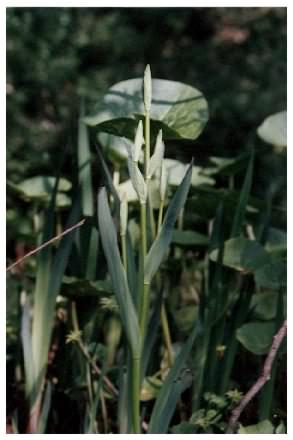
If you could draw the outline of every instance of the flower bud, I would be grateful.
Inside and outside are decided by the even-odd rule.
[[[147,187],[142,174],[137,164],[133,160],[129,159],[128,160],[128,168],[131,181],[134,188],[141,204],[146,203],[147,195]]]
[[[143,125],[141,120],[140,120],[136,131],[134,143],[132,149],[132,160],[137,163],[139,159],[142,147],[143,143],[144,145],[143,129]]]
[[[144,74],[144,100],[145,112],[148,113],[150,112],[152,96],[152,83],[150,66],[148,65],[147,64]]]
[[[164,143],[162,140],[162,130],[160,130],[157,136],[156,141],[154,152],[151,158],[150,159],[149,166],[147,171],[147,175],[148,179],[150,179],[156,171],[157,169],[161,167],[164,155],[164,152],[165,148]]]

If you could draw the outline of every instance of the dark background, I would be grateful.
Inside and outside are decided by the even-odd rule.
[[[69,154],[75,151],[75,134],[80,97],[86,96],[88,108],[105,93],[110,86],[119,81],[142,75],[146,64],[150,63],[153,76],[187,83],[200,89],[207,98],[210,108],[210,121],[200,138],[195,142],[167,151],[167,155],[178,155],[180,148],[187,157],[193,155],[201,161],[209,154],[224,156],[234,156],[248,147],[252,141],[262,149],[263,143],[255,138],[255,130],[265,117],[286,107],[286,8],[12,8],[7,8],[7,169],[8,179],[17,182],[25,177],[52,171],[61,152],[69,145]],[[272,161],[267,161],[266,175],[259,176],[261,183],[271,176]]]

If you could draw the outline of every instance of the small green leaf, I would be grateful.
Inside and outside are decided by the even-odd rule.
[[[260,138],[266,142],[273,145],[283,147],[287,146],[287,111],[283,111],[278,113],[271,115],[265,119],[263,123],[258,127],[257,132]]]
[[[238,341],[249,351],[255,354],[260,355],[267,354],[272,344],[273,337],[275,333],[275,322],[251,322],[246,324],[245,324],[237,330],[236,335]]]
[[[55,177],[43,176],[36,176],[25,180],[21,182],[17,185],[14,185],[26,198],[31,200],[34,199],[49,199],[53,191],[56,179]],[[69,191],[71,188],[71,184],[68,180],[64,178],[60,178],[58,184],[58,191],[65,192]]]
[[[201,92],[194,88],[185,84],[166,80],[152,79],[152,103],[150,113],[151,119],[156,122],[156,131],[162,127],[164,139],[196,139],[202,131],[208,119],[208,106],[204,97]],[[112,86],[103,98],[101,102],[99,102],[93,115],[85,117],[84,120],[89,126],[96,126],[99,131],[105,131],[108,133],[133,139],[134,128],[137,124],[134,118],[136,116],[140,117],[145,113],[142,90],[143,79],[131,79],[119,83]]]

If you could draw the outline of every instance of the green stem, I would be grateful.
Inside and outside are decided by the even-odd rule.
[[[126,236],[125,234],[121,234],[120,236],[121,238],[122,256],[123,265],[125,270],[127,276],[128,265],[127,264],[127,255],[126,240]]]
[[[172,342],[169,327],[167,314],[165,304],[163,303],[161,307],[161,321],[164,339],[167,351],[168,359],[168,364],[171,369],[172,366],[174,361],[174,357],[172,347]]]
[[[150,298],[150,284],[145,282],[144,281],[143,288],[143,293],[140,311],[140,321],[139,319],[140,325],[141,337],[142,345],[143,347],[145,337],[147,324],[149,308]]]
[[[144,268],[144,263],[145,257],[147,253],[147,236],[146,217],[146,205],[145,203],[141,203],[140,206],[140,216],[141,236],[141,240],[142,260],[143,258],[142,263],[143,263],[142,268]]]
[[[161,321],[164,341],[166,346],[168,357],[168,364],[170,368],[172,367],[174,360],[174,356],[172,348],[172,342],[170,333],[167,313],[165,305],[163,301],[161,308]],[[163,218],[163,216],[164,200],[161,200],[159,210],[158,218],[157,231],[157,235],[158,235],[162,224]],[[158,279],[160,274],[158,273],[158,277],[157,276],[158,285],[160,280]]]
[[[144,170],[145,180],[147,177],[147,170],[149,165],[150,155],[150,114],[147,112],[146,111],[145,118],[145,158],[144,163],[145,167]]]
[[[160,203],[159,211],[158,216],[157,231],[157,235],[158,235],[160,228],[162,224],[163,217],[164,201],[165,200],[161,200]]]
[[[132,398],[131,396],[132,402],[132,414],[133,434],[140,434],[140,377],[141,359],[138,357],[133,357],[132,360]]]

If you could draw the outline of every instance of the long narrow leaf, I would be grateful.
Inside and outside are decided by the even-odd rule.
[[[99,193],[98,198],[98,216],[99,226],[103,248],[106,258],[114,292],[116,296],[120,311],[122,323],[130,345],[133,355],[139,355],[140,351],[140,334],[137,315],[130,293],[124,268],[121,261],[117,239],[117,233],[111,216],[105,188],[102,188]]]
[[[92,186],[91,163],[91,156],[90,151],[88,129],[86,125],[82,119],[84,116],[84,105],[82,104],[80,114],[78,134],[78,162],[79,178],[79,182],[81,193],[81,201],[82,211],[83,215],[88,216],[93,216],[94,212],[94,202]]]
[[[46,427],[49,413],[51,405],[52,387],[52,386],[51,382],[48,382],[46,388],[43,402],[41,415],[39,420],[38,431],[39,434],[44,434],[45,432]]]
[[[158,269],[163,259],[172,240],[173,229],[176,220],[185,203],[191,182],[192,172],[192,162],[187,170],[183,180],[176,192],[168,208],[159,235],[151,247],[146,257],[144,278],[145,282],[150,283],[154,275]]]
[[[196,338],[202,333],[200,321],[198,321],[195,327],[181,350],[176,359],[174,364],[170,370],[168,375],[164,382],[160,391],[153,409],[150,421],[148,433],[152,434],[157,433],[164,433],[168,428],[168,424],[173,414],[172,407],[170,407],[170,396],[172,396],[174,386],[176,386],[180,373],[184,367]],[[162,420],[162,416],[169,418],[168,423],[164,423]],[[166,405],[170,408],[170,414],[166,414]],[[179,397],[177,392],[174,393]]]
[[[242,187],[239,201],[233,221],[231,233],[231,238],[240,235],[242,226],[245,216],[246,210],[252,185],[253,172],[254,158],[254,154],[252,151],[244,182]]]
[[[59,292],[74,237],[74,233],[70,233],[62,240],[54,259],[53,266],[48,268],[50,276],[48,289],[43,294],[37,316],[34,315],[35,324],[33,336],[35,344],[33,347],[35,363],[36,375],[41,381],[41,376],[45,374],[48,354],[53,324],[56,298]],[[66,228],[68,228],[77,222],[80,216],[80,209],[79,200],[76,200],[72,208]]]

